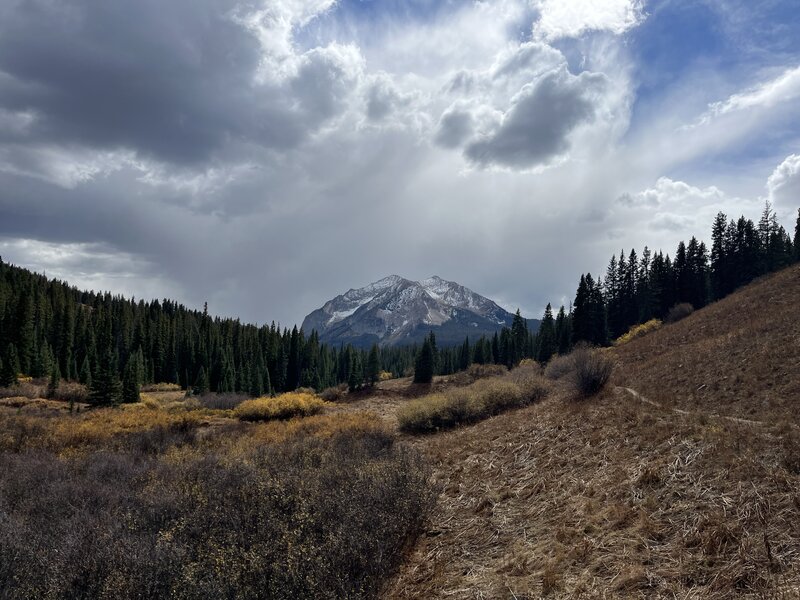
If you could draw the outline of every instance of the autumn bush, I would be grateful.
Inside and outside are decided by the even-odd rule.
[[[145,384],[141,386],[141,392],[175,392],[183,390],[180,385],[173,383],[163,383],[155,383]]]
[[[394,437],[369,416],[316,416],[308,419],[245,426],[235,421],[199,437],[198,423],[168,413],[141,408],[137,410],[102,409],[91,412],[115,414],[95,417],[12,418],[0,420],[0,439],[15,438],[22,443],[0,446],[0,596],[12,600],[34,598],[148,598],[209,599],[380,598],[389,575],[394,572],[433,503],[427,467],[414,451],[394,443]],[[107,422],[116,433],[94,438],[90,446],[67,452],[75,440],[54,433],[64,421],[97,429]],[[129,415],[134,415],[149,426],[124,429]]]
[[[635,339],[657,330],[662,326],[662,322],[657,319],[651,319],[651,320],[633,327],[626,333],[618,338],[614,343],[615,346],[621,346]]]
[[[524,406],[544,398],[548,392],[548,386],[538,375],[538,367],[537,373],[531,372],[479,380],[471,385],[425,396],[409,402],[398,411],[398,418],[400,430],[411,433],[422,433],[435,431],[478,421],[512,408]]]
[[[320,398],[308,392],[289,392],[276,397],[263,397],[245,401],[238,405],[234,412],[235,416],[244,421],[263,421],[287,419],[298,416],[307,416],[318,414],[325,407],[325,402]]]
[[[250,398],[247,395],[234,393],[216,393],[211,392],[195,397],[199,405],[205,408],[213,410],[233,410]]]
[[[76,382],[70,382],[61,380],[59,383],[54,393],[49,394],[50,399],[73,403],[86,403],[89,397],[89,392],[86,386]]]
[[[335,402],[340,401],[344,397],[348,390],[348,386],[345,382],[336,386],[330,387],[322,391],[319,395],[324,401],[329,402]]]

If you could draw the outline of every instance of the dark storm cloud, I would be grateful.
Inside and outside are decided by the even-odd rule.
[[[146,157],[172,163],[193,164],[209,158],[230,142],[246,141],[277,149],[293,148],[307,133],[336,112],[344,80],[334,59],[322,52],[308,57],[286,87],[278,83],[256,83],[255,76],[263,58],[259,40],[232,17],[245,9],[231,0],[140,0],[134,3],[127,0],[27,0],[20,2],[5,2],[0,10],[0,109],[35,115],[25,134],[29,142],[78,145],[101,149],[130,149]]]
[[[482,166],[499,165],[514,168],[528,168],[547,164],[570,148],[569,136],[576,127],[592,120],[595,115],[597,99],[608,84],[607,78],[601,74],[583,73],[577,76],[570,75],[564,68],[544,76],[535,83],[524,86],[514,100],[512,106],[497,129],[490,134],[468,145],[464,153],[471,161]]]

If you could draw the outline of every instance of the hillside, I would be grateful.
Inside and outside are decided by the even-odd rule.
[[[461,344],[468,336],[473,342],[482,336],[489,337],[512,324],[513,315],[492,301],[459,284],[436,276],[417,282],[393,275],[357,289],[351,289],[327,302],[304,319],[302,328],[306,331],[317,330],[322,342],[334,345],[349,344],[365,348],[377,343],[383,347],[420,343],[432,330],[441,346]],[[534,332],[538,327],[538,321],[530,320],[529,325]]]
[[[785,419],[796,424],[800,422],[800,313],[800,264],[761,279],[677,323],[615,350],[620,366],[618,371],[620,384],[632,387],[652,400],[680,409],[714,411],[749,419]]]
[[[434,465],[440,496],[428,529],[405,564],[392,589],[392,598],[443,598],[634,597],[663,598],[798,597],[800,581],[800,437],[796,427],[797,389],[798,326],[791,297],[797,297],[800,270],[795,267],[761,280],[685,320],[611,351],[617,362],[616,385],[591,402],[575,403],[571,391],[557,383],[550,398],[535,406],[499,416],[470,427],[414,440]],[[760,423],[729,419],[726,415],[745,416]],[[630,388],[642,395],[637,397],[622,388]]]

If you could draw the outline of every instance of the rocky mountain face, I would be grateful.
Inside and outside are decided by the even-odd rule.
[[[321,308],[308,315],[303,322],[304,331],[316,330],[323,342],[334,344],[344,343],[364,347],[377,343],[383,346],[401,345],[419,342],[432,330],[435,334],[439,345],[459,344],[468,336],[474,340],[484,335],[490,336],[503,327],[511,325],[513,315],[492,301],[454,282],[447,281],[436,276],[418,282],[392,275],[359,289],[353,289],[329,301]],[[529,326],[538,326],[538,322],[529,322]]]

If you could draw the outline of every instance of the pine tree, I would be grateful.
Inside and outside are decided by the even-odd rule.
[[[517,365],[521,361],[524,356],[528,338],[528,330],[526,321],[522,317],[519,309],[517,309],[512,322],[511,331],[511,347],[507,362],[507,366],[511,367]]]
[[[558,348],[556,336],[556,328],[551,305],[548,303],[546,307],[542,321],[539,329],[538,338],[538,350],[536,360],[542,363],[546,363],[554,355]]]
[[[91,388],[92,376],[88,355],[83,358],[83,360],[79,375],[79,379],[80,383],[85,385]]]
[[[432,382],[434,373],[434,357],[433,350],[430,339],[426,339],[422,345],[417,355],[415,362],[414,379],[414,383],[421,383],[426,384]]]
[[[572,349],[572,321],[571,316],[566,314],[564,307],[562,304],[556,318],[556,336],[559,355],[567,355]]]
[[[121,401],[124,403],[135,403],[140,401],[140,390],[143,367],[141,363],[141,354],[137,353],[130,356],[126,365],[123,376]]]
[[[355,351],[352,355],[353,361],[348,382],[348,387],[350,391],[354,391],[361,389],[364,380],[363,367],[360,353]]]
[[[380,355],[377,344],[373,344],[369,354],[367,364],[366,379],[370,386],[374,386],[380,379],[381,368]]]
[[[115,363],[113,354],[109,348],[101,358],[97,373],[92,382],[90,389],[89,403],[97,406],[112,405],[118,405],[122,399],[122,388]]]
[[[51,370],[50,377],[47,390],[47,398],[56,398],[57,395],[61,377],[60,370],[57,362],[54,360]]]
[[[2,371],[0,371],[0,387],[8,387],[16,384],[18,380],[19,368],[19,363],[16,348],[13,343],[9,343],[6,348],[6,351],[2,361]]]
[[[205,368],[201,364],[194,388],[194,393],[197,395],[202,395],[207,394],[210,390],[210,385],[208,373]]]

